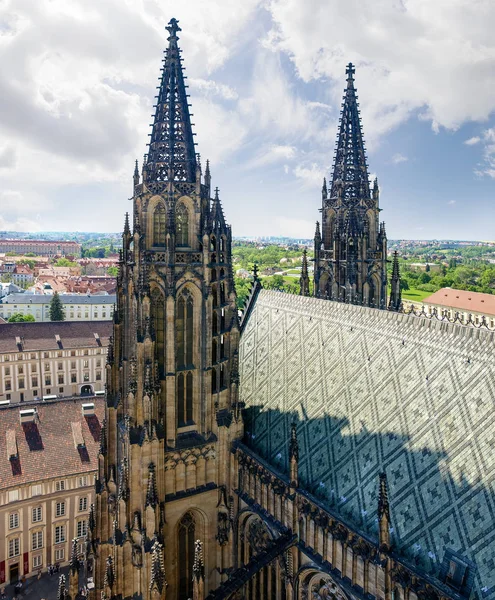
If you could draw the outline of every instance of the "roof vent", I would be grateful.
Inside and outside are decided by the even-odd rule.
[[[75,448],[77,449],[85,447],[84,437],[83,436],[81,424],[80,422],[71,422],[71,426]]]
[[[0,403],[0,408],[5,407],[11,406],[10,405],[11,401],[9,400],[1,400]]]
[[[13,460],[18,458],[18,451],[16,439],[16,434],[14,429],[8,429],[6,433],[7,455],[9,460]]]
[[[32,409],[28,409],[20,410],[19,412],[20,418],[20,422],[21,424],[26,423],[34,423],[36,420],[36,409],[34,408]]]
[[[97,345],[99,346],[103,345],[101,343],[101,341],[100,337],[98,333],[94,333],[94,335]]]
[[[21,351],[23,350],[23,346],[22,341],[20,336],[16,336],[16,338],[15,339],[18,350]]]
[[[84,417],[91,416],[95,414],[94,403],[85,403],[83,404],[82,405],[82,413]]]
[[[55,334],[55,339],[59,348],[61,348],[63,347],[61,339],[59,334]]]

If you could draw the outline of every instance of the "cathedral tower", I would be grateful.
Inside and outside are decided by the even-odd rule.
[[[119,271],[113,342],[109,348],[107,370],[106,419],[101,435],[97,489],[96,519],[91,519],[88,538],[88,569],[95,571],[97,597],[184,600],[193,596],[195,542],[200,540],[204,558],[204,589],[216,588],[220,582],[219,572],[232,566],[229,561],[232,554],[229,516],[233,509],[230,455],[231,442],[242,436],[242,425],[237,400],[239,331],[231,262],[231,229],[225,222],[218,187],[211,198],[211,176],[208,162],[203,178],[199,157],[195,150],[178,39],[179,23],[173,18],[167,28],[169,45],[165,53],[148,154],[143,162],[142,181],[136,164],[134,179],[132,231],[126,214]]]
[[[387,241],[384,223],[379,223],[379,190],[376,178],[371,191],[368,176],[368,170],[354,79],[355,68],[350,63],[346,69],[347,85],[343,100],[331,185],[329,190],[325,179],[322,190],[322,229],[317,225],[315,236],[315,296],[381,308],[386,308],[387,276],[386,268],[387,258]]]

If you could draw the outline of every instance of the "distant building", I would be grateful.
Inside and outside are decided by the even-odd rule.
[[[87,295],[67,294],[60,296],[63,306],[66,321],[103,321],[112,319],[116,295]],[[20,313],[24,315],[32,315],[38,323],[50,321],[49,311],[52,294],[23,294],[12,294],[0,300],[0,317],[8,320],[13,314]]]
[[[411,263],[408,265],[411,269],[412,270],[417,271],[421,271],[425,272],[429,271],[437,273],[441,271],[442,267],[442,265],[435,263]]]
[[[432,314],[435,308],[439,317],[446,316],[453,320],[457,314],[462,323],[468,323],[471,314],[471,319],[475,325],[481,324],[484,316],[488,327],[495,328],[495,295],[484,293],[474,292],[449,288],[442,288],[425,299],[423,303],[428,314]]]
[[[28,240],[10,240],[4,239],[0,241],[0,252],[6,253],[9,252],[15,252],[20,255],[31,253],[43,256],[54,256],[59,255],[63,256],[68,255],[77,257],[81,257],[81,244],[73,241]]]
[[[85,539],[91,507],[94,501],[94,481],[96,473],[100,431],[104,410],[104,398],[91,398],[90,402],[83,399],[55,401],[21,407],[13,406],[0,408],[1,433],[0,438],[0,529],[2,533],[0,547],[0,584],[13,583],[23,576],[33,576],[40,570],[46,571],[48,564],[66,564],[70,558],[72,538],[78,538],[78,553],[83,554],[85,549]]]
[[[72,396],[88,394],[104,390],[106,355],[112,328],[112,321],[102,321],[97,323],[86,322],[76,323],[67,322],[33,323],[9,323],[0,325],[0,401],[23,402],[52,395],[61,396]]]
[[[34,275],[32,270],[26,265],[21,264],[17,264],[12,274],[12,281],[19,285],[28,285],[32,283],[34,279]]]

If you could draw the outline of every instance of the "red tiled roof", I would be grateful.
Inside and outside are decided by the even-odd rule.
[[[468,312],[472,312],[481,313],[485,315],[495,315],[495,295],[448,288],[442,288],[428,297],[423,302],[426,304],[431,304]]]
[[[113,330],[113,321],[64,321],[62,322],[44,322],[6,323],[0,325],[0,353],[20,351],[16,341],[16,337],[21,338],[22,342],[22,351],[27,352],[41,350],[55,350],[88,347],[107,347]],[[101,344],[97,343],[94,333],[98,334]],[[60,336],[61,346],[57,342],[55,335]]]
[[[74,474],[91,472],[97,468],[100,431],[104,415],[104,398],[93,397],[89,398],[66,399],[51,402],[32,404],[22,404],[0,409],[0,488],[6,488],[53,477],[65,477]],[[36,407],[39,419],[34,423],[20,423],[19,410]],[[82,404],[90,401],[95,403],[95,415],[86,417],[82,416]],[[76,447],[73,432],[74,423],[84,441],[84,447]],[[17,458],[9,459],[8,454],[13,446],[13,432],[15,432],[15,442],[17,446]],[[9,442],[9,451],[6,449]]]

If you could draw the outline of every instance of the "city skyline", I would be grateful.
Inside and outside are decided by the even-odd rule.
[[[236,237],[261,236],[312,237],[321,199],[322,175],[330,176],[338,112],[345,84],[345,63],[356,63],[356,78],[371,176],[379,178],[384,219],[390,239],[459,239],[490,240],[494,211],[494,123],[490,81],[495,72],[493,45],[485,29],[494,9],[481,3],[472,9],[460,0],[447,6],[373,5],[363,2],[359,12],[315,3],[312,16],[301,4],[283,0],[262,4],[253,0],[234,11],[226,2],[217,2],[206,8],[193,1],[185,7],[173,2],[100,6],[74,3],[5,4],[0,12],[4,108],[0,123],[0,170],[2,213],[0,228],[20,231],[75,230],[119,231],[127,209],[135,156],[142,164],[156,84],[157,57],[166,46],[165,24],[173,15],[181,21],[181,47],[187,62],[194,128],[203,164],[210,158],[213,184],[221,184],[220,195]],[[360,28],[360,36],[351,35],[354,28]]]

